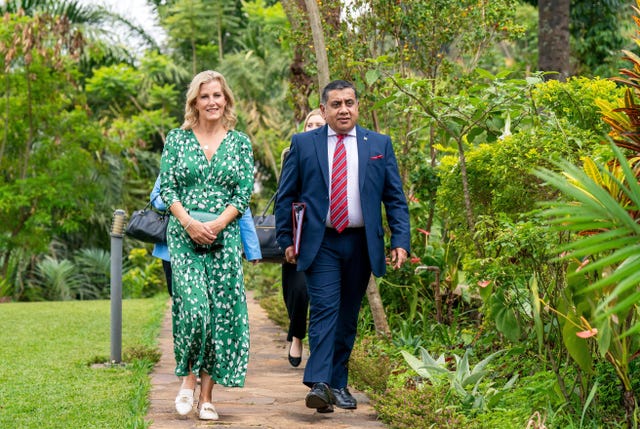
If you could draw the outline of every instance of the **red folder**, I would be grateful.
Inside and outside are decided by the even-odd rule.
[[[294,202],[292,205],[293,234],[294,250],[296,256],[299,255],[301,235],[305,212],[306,208],[306,204],[301,202]]]

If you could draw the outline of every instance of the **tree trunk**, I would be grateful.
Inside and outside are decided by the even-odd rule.
[[[539,70],[547,72],[556,72],[559,74],[551,74],[546,77],[549,79],[556,79],[564,82],[570,75],[570,47],[569,43],[570,37],[569,27],[570,15],[570,0],[541,0],[538,2],[539,16],[539,29],[538,34],[539,40],[538,44],[539,62],[538,66]]]
[[[475,244],[477,257],[482,257],[484,253],[484,249],[482,245],[475,237],[475,221],[470,194],[468,177],[466,167],[466,161],[463,142],[461,138],[458,138],[457,141],[459,153],[458,155],[463,189],[463,199],[465,206],[465,215],[468,228]]]
[[[376,333],[380,336],[391,339],[391,332],[389,327],[384,309],[375,278],[372,274],[369,280],[367,291],[367,297],[372,314]]]
[[[2,143],[0,146],[0,163],[1,163],[7,146],[8,140],[9,125],[8,123],[10,119],[10,83],[8,71],[5,75],[5,95],[4,93],[5,109],[4,128],[2,139]]]
[[[224,52],[223,29],[222,21],[222,17],[221,15],[218,19],[218,53],[219,57],[218,59],[220,63],[223,61]]]
[[[625,389],[623,393],[623,403],[625,411],[625,418],[627,425],[627,429],[633,429],[637,428],[636,420],[635,416],[637,405],[635,398],[634,392],[631,390],[627,390]]]
[[[437,164],[437,151],[435,145],[435,139],[436,133],[435,126],[431,125],[429,129],[429,142],[430,162],[430,166],[435,169]],[[436,200],[437,188],[433,195],[430,195],[429,207],[426,225],[425,228],[430,234],[435,216]]]
[[[294,39],[295,44],[293,50],[293,58],[289,70],[290,91],[293,99],[294,116],[297,122],[303,122],[307,114],[311,109],[309,105],[309,96],[313,89],[314,82],[312,78],[306,70],[307,61],[306,54],[310,41],[302,39]],[[307,16],[304,0],[282,0],[281,3],[294,33],[303,34],[308,27],[308,22],[299,18],[302,16]]]
[[[307,11],[312,32],[318,72],[318,86],[320,92],[329,83],[330,79],[328,61],[321,19],[318,5],[316,0],[305,0]]]
[[[25,148],[22,169],[21,168],[20,178],[25,179],[28,173],[30,156],[35,134],[34,128],[35,128],[33,117],[33,100],[31,88],[31,76],[29,64],[25,64],[25,73],[27,93],[27,112],[29,128],[28,133],[28,139],[26,143]]]
[[[318,74],[318,83],[319,93],[329,83],[330,79],[329,69],[325,43],[319,9],[316,0],[304,0],[309,21],[313,37],[313,42],[316,55]],[[374,321],[376,332],[380,335],[391,339],[391,333],[377,285],[374,276],[371,275],[367,289],[367,295]],[[283,0],[283,6],[287,14],[292,25],[297,24],[291,19],[294,16],[292,8],[296,7],[291,0]]]
[[[191,42],[192,60],[192,76],[196,75],[198,71],[197,61],[196,44],[194,39],[193,38],[189,41]]]

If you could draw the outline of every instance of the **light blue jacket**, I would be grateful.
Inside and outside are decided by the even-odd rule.
[[[248,208],[244,213],[239,222],[241,238],[245,256],[248,261],[261,260],[262,256],[251,210]],[[158,175],[152,191],[150,195],[151,204],[155,209],[163,211],[167,209],[160,195],[160,178]],[[152,255],[166,261],[170,261],[170,257],[167,243],[155,243]]]

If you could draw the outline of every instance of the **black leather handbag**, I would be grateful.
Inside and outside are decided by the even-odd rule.
[[[130,237],[144,242],[157,243],[166,242],[166,232],[169,219],[169,213],[156,210],[151,207],[151,201],[142,210],[134,211],[129,220],[125,230],[125,234]]]
[[[253,219],[261,250],[262,256],[261,262],[277,263],[281,264],[285,262],[284,251],[278,244],[276,240],[275,214],[266,214],[275,200],[276,194],[274,194],[267,204],[261,215],[254,216]]]

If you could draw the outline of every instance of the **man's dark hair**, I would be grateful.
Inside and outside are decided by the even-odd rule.
[[[321,104],[326,104],[328,97],[328,92],[335,90],[340,90],[349,88],[353,89],[357,101],[358,99],[358,94],[354,85],[350,82],[343,80],[334,80],[325,86],[322,92],[321,99]]]

